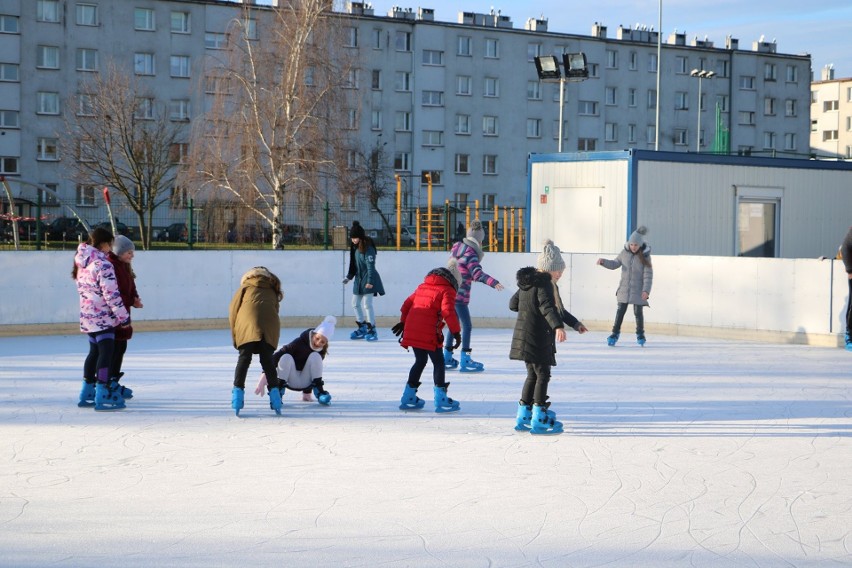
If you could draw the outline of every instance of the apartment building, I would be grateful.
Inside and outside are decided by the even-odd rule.
[[[401,177],[406,206],[426,205],[427,172],[431,176],[433,204],[441,204],[525,207],[528,154],[555,152],[558,146],[560,86],[564,86],[562,145],[564,152],[634,149],[703,153],[720,148],[739,154],[809,156],[810,56],[778,53],[774,42],[754,41],[747,50],[729,36],[719,48],[711,41],[676,32],[663,39],[661,62],[657,58],[657,31],[645,26],[618,27],[612,38],[603,23],[590,23],[590,36],[549,31],[546,18],[529,18],[517,29],[508,15],[459,11],[457,22],[436,22],[432,9],[393,8],[387,15],[376,15],[368,3],[350,2],[343,13],[334,14],[347,34],[346,50],[360,62],[351,82],[357,90],[358,108],[350,108],[350,127],[366,147],[381,141],[392,162],[386,165]],[[83,207],[98,207],[91,189],[79,188],[66,177],[63,162],[74,157],[59,155],[57,141],[65,114],[81,110],[68,107],[83,80],[112,60],[145,80],[168,110],[170,118],[190,125],[203,116],[208,96],[203,86],[204,61],[222,47],[227,22],[252,1],[190,0],[0,0],[0,173],[49,187]],[[584,52],[590,76],[583,82],[549,83],[540,81],[533,63],[535,56]],[[269,18],[268,6],[253,6],[252,19]],[[336,187],[324,188],[332,205],[341,201]],[[661,80],[660,113],[656,113],[658,68]],[[698,80],[693,70],[713,72]]]
[[[820,158],[831,159],[852,159],[852,78],[835,79],[834,70],[830,65],[821,70],[821,79],[811,84],[811,121],[810,144],[813,154]]]

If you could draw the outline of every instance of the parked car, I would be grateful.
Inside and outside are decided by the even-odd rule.
[[[125,224],[121,222],[116,222],[116,231],[117,233],[126,237],[131,238],[131,229]],[[108,221],[97,224],[94,228],[103,228],[113,233],[112,224]]]
[[[188,234],[187,225],[184,223],[173,223],[158,233],[157,240],[161,242],[186,242]]]
[[[402,226],[400,233],[400,242],[401,246],[413,246],[416,244],[414,235],[416,234],[416,228],[413,226]],[[389,234],[387,240],[387,244],[391,246],[396,246],[396,234],[395,227],[392,227],[392,230]]]
[[[84,240],[88,239],[88,232],[83,224],[76,217],[58,217],[49,224],[47,234],[49,239],[54,240],[61,240],[65,241],[72,240]]]
[[[40,227],[42,239],[46,239],[48,234],[48,224],[43,221],[32,219],[18,221],[18,227],[19,239],[22,240],[35,241],[37,236],[38,227]]]

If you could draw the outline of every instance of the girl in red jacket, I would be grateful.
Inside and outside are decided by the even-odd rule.
[[[431,360],[433,366],[434,396],[435,412],[450,412],[459,410],[460,404],[447,396],[447,388],[450,384],[445,381],[444,355],[442,350],[444,321],[455,340],[454,349],[461,343],[460,326],[455,307],[458,280],[449,269],[443,267],[434,269],[427,274],[424,281],[402,304],[400,322],[392,327],[394,335],[401,336],[400,343],[404,348],[413,348],[415,361],[410,370],[408,380],[401,401],[400,410],[421,409],[426,403],[416,395],[422,373],[426,366],[427,359]]]

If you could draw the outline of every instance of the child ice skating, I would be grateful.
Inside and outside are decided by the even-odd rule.
[[[135,282],[135,275],[131,265],[135,252],[135,247],[131,239],[119,234],[115,239],[108,259],[113,263],[117,284],[125,307],[130,314],[131,307],[141,309],[143,304],[138,294]],[[109,372],[111,388],[117,388],[123,398],[128,399],[133,398],[133,392],[129,387],[119,384],[119,380],[124,374],[121,370],[128,343],[133,333],[132,324],[127,325],[116,329],[114,352]]]
[[[254,354],[258,354],[262,368],[267,377],[270,406],[276,414],[280,414],[282,403],[280,385],[273,357],[279,339],[280,331],[279,308],[283,295],[279,278],[272,273],[265,267],[259,266],[251,269],[242,276],[240,286],[232,298],[229,309],[229,320],[234,347],[240,352],[234,374],[231,405],[237,417],[244,406],[244,392],[247,373]]]
[[[563,431],[563,424],[556,420],[556,413],[549,410],[548,384],[551,376],[551,367],[556,365],[556,343],[565,341],[565,323],[581,334],[588,330],[581,322],[564,308],[559,293],[557,282],[562,276],[565,266],[560,250],[551,240],[547,240],[537,260],[537,267],[524,267],[517,272],[518,291],[510,299],[509,309],[518,313],[511,344],[510,359],[524,361],[527,373],[517,411],[515,430],[529,430],[533,434],[557,434]]]
[[[427,360],[431,360],[433,367],[433,397],[436,412],[451,412],[460,410],[459,403],[448,397],[447,392],[449,384],[445,380],[445,371],[442,348],[444,323],[446,323],[451,335],[455,340],[455,348],[461,343],[460,327],[454,306],[458,284],[456,277],[446,268],[441,267],[430,271],[424,280],[404,302],[401,308],[400,322],[392,326],[393,333],[400,338],[400,344],[406,349],[410,347],[414,350],[415,361],[410,370],[407,383],[401,398],[400,410],[411,410],[423,408],[425,401],[416,396],[422,373],[426,366]]]
[[[644,346],[646,342],[644,323],[643,308],[647,306],[653,280],[653,271],[650,252],[650,246],[645,242],[643,237],[647,232],[646,227],[640,225],[630,236],[623,249],[614,260],[599,258],[597,264],[611,270],[621,267],[621,277],[616,293],[618,305],[611,335],[607,339],[607,344],[614,347],[620,336],[621,327],[628,305],[633,304],[636,323],[636,332],[637,342],[640,346]]]
[[[327,315],[322,322],[314,328],[306,329],[297,337],[274,353],[273,358],[277,366],[277,373],[282,388],[301,392],[303,401],[312,402],[311,392],[320,404],[329,405],[332,397],[324,388],[323,373],[323,366],[329,343],[335,331],[336,318]],[[255,393],[262,396],[267,383],[266,373],[262,374]]]
[[[350,230],[350,261],[348,273],[343,281],[344,285],[353,280],[353,288],[352,305],[354,309],[358,328],[350,334],[351,339],[365,339],[370,342],[378,340],[373,309],[373,296],[385,294],[381,278],[375,266],[377,252],[374,241],[367,236],[363,228],[358,221],[354,221]]]
[[[78,407],[93,407],[97,411],[119,410],[126,406],[117,384],[111,384],[109,371],[112,363],[116,331],[130,323],[130,316],[123,302],[116,278],[114,268],[107,255],[113,243],[113,234],[104,228],[97,228],[90,234],[88,242],[79,244],[75,257],[72,273],[78,290],[80,310],[80,330],[88,335],[89,351],[84,363],[82,388],[79,398]]]

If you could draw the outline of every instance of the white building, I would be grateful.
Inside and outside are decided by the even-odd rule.
[[[852,159],[852,78],[835,79],[833,68],[829,66],[821,70],[821,80],[813,82],[811,88],[811,122],[810,145],[815,155],[822,158],[845,159]]]

